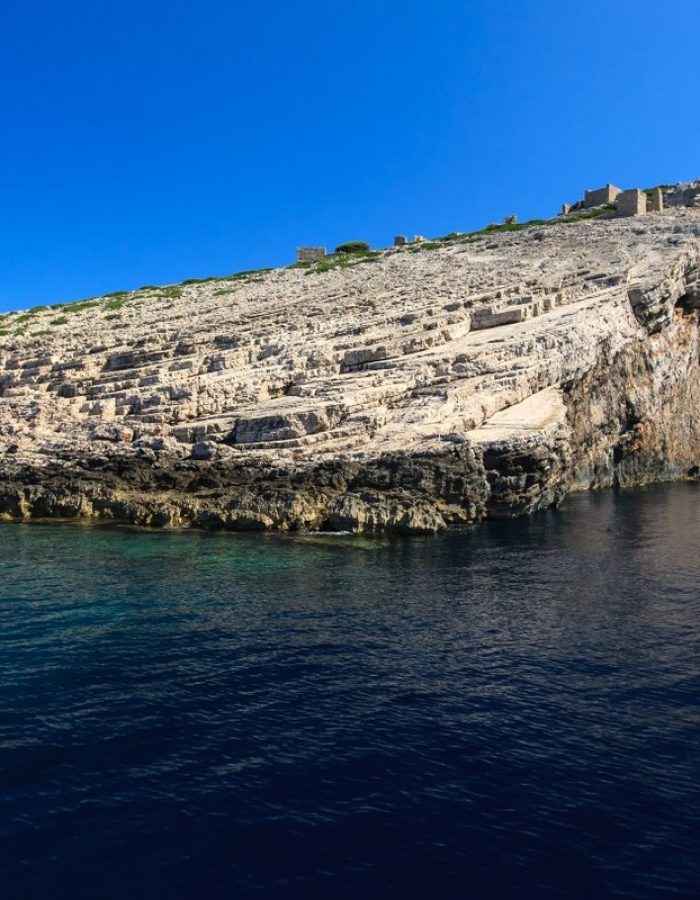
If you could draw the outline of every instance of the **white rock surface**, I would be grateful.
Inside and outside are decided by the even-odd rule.
[[[429,530],[487,515],[530,510],[557,501],[571,488],[683,476],[698,464],[696,391],[700,209],[676,207],[639,219],[599,219],[572,222],[391,249],[376,258],[328,271],[292,268],[91,300],[85,304],[6,315],[0,323],[0,515],[88,515],[155,524],[208,524],[232,527],[348,527],[360,529]],[[507,460],[545,448],[550,467],[531,484]],[[655,434],[633,453],[625,426],[628,414]],[[435,475],[446,462],[464,482],[461,491]],[[683,420],[673,425],[649,406],[660,399]]]

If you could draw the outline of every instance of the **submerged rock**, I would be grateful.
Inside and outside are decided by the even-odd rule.
[[[0,338],[0,518],[65,517],[98,518],[150,526],[193,526],[241,529],[320,529],[425,533],[487,517],[526,514],[559,502],[569,491],[697,476],[700,469],[700,208],[673,206],[638,221],[610,216],[490,234],[485,240],[455,233],[443,242],[395,247],[374,258],[336,268],[280,270],[102,298],[56,310],[45,308],[4,317]]]

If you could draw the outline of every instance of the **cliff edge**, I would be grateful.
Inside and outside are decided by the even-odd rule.
[[[700,212],[691,185],[669,194],[676,204],[648,215],[621,218],[608,211],[415,243],[376,253],[332,257],[287,268],[115,294],[78,303],[9,314],[0,319],[0,518],[96,518],[143,525],[427,532],[488,517],[528,513],[559,502],[569,491],[695,477],[700,473]]]

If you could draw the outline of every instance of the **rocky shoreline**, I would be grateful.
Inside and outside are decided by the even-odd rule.
[[[325,271],[296,267],[98,298],[60,310],[48,308],[3,317],[0,339],[0,519],[67,518],[111,521],[142,526],[426,533],[491,517],[528,514],[558,503],[571,491],[697,478],[700,472],[700,209],[680,206],[640,218],[567,221],[471,238],[454,234],[425,250],[404,246]]]

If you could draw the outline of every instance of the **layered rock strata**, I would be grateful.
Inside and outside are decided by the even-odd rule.
[[[700,469],[700,209],[678,206],[637,219],[599,218],[398,247],[343,267],[290,268],[99,298],[59,309],[45,308],[5,316],[0,323],[0,518],[59,517],[101,519],[151,526],[428,532],[489,517],[528,513],[559,502],[569,491],[698,476]]]

